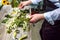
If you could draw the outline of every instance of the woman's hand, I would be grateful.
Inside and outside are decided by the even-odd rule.
[[[27,1],[21,2],[19,5],[19,7],[20,9],[27,5],[31,4],[32,2],[29,0]]]
[[[34,23],[42,19],[44,19],[44,14],[35,14],[31,15],[31,17],[30,22],[33,23]]]

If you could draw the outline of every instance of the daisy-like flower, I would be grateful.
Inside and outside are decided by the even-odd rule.
[[[11,3],[7,1],[9,0],[2,0],[2,5],[9,5]]]
[[[2,0],[2,5],[5,5],[6,4],[6,0]]]
[[[6,5],[10,5],[10,2],[6,1]]]

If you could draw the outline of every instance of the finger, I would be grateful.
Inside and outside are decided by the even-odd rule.
[[[20,9],[24,8],[24,5],[22,5],[18,8]]]
[[[22,5],[21,8],[24,8],[24,5]]]
[[[30,20],[33,16],[31,15],[29,15]]]
[[[17,6],[19,7],[23,4],[21,3]]]
[[[33,23],[35,23],[35,18],[31,18],[30,22]]]
[[[23,7],[23,3],[21,2],[18,7],[21,9]]]

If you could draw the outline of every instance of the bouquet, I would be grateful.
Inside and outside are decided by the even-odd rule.
[[[20,0],[17,1],[17,0],[2,0],[2,2],[1,2],[2,4],[0,5],[0,8],[3,7],[4,5],[11,5],[12,6],[12,10],[6,14],[2,21],[1,21],[1,23],[5,24],[6,27],[6,33],[11,34],[12,33],[12,36],[14,40],[18,39],[17,40],[24,40],[24,39],[28,38],[28,33],[30,31],[30,27],[29,27],[29,20],[30,20],[29,14],[28,13],[29,13],[29,10],[27,9],[22,10],[22,9],[17,8],[18,5],[19,5],[20,2],[19,2]],[[17,4],[19,4],[17,5]],[[14,1],[14,2],[13,2]],[[20,34],[20,35],[19,35]]]

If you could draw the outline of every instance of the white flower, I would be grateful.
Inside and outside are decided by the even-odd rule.
[[[30,18],[30,15],[28,14],[26,14],[26,18]]]

